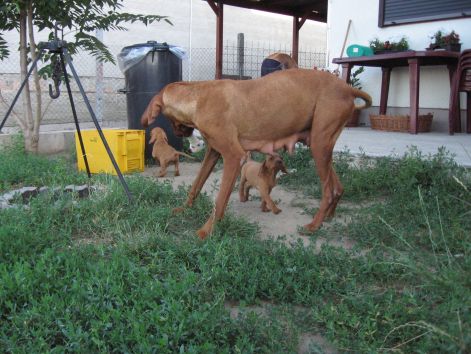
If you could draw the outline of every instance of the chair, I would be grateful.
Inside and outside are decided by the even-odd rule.
[[[458,65],[452,81],[452,86],[450,95],[449,132],[450,136],[456,132],[461,132],[461,123],[460,100],[460,92],[466,92],[467,96],[466,119],[466,131],[469,135],[471,132],[471,49],[466,49],[460,55]]]

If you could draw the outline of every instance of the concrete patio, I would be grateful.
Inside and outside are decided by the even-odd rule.
[[[425,155],[437,153],[439,147],[443,147],[454,156],[456,162],[461,165],[471,168],[471,134],[459,133],[451,136],[443,132],[434,132],[414,134],[394,132],[388,132],[373,130],[368,127],[357,127],[353,128],[345,128],[338,140],[334,151],[341,151],[347,149],[353,154],[364,153],[368,156],[378,157],[381,156],[402,156],[410,147],[415,146]]]
[[[402,156],[411,146],[415,146],[425,155],[437,153],[439,147],[443,147],[453,155],[457,163],[467,167],[471,167],[471,134],[459,133],[451,136],[444,132],[438,132],[420,133],[416,135],[405,133],[388,132],[372,130],[370,127],[357,127],[353,128],[345,128],[339,138],[335,147],[335,151],[343,151],[347,149],[354,154],[364,153],[369,156],[375,157],[384,156]],[[40,152],[46,154],[53,154],[75,150],[75,145],[73,124],[61,127],[55,126],[41,126],[40,148]],[[10,134],[0,134],[0,146],[9,139]],[[81,123],[81,129],[93,129],[94,127],[92,123]],[[125,127],[111,126],[104,127],[104,129],[114,128],[125,129]]]

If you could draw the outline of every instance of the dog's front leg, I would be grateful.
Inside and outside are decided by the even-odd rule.
[[[194,181],[191,187],[186,201],[184,206],[177,208],[173,209],[174,213],[183,211],[186,206],[191,207],[193,204],[194,199],[196,199],[200,192],[203,186],[210,174],[214,168],[221,154],[215,150],[208,145],[206,151],[202,164],[197,176]]]
[[[200,239],[204,239],[211,233],[214,223],[222,218],[230,196],[235,184],[236,179],[240,173],[241,167],[241,162],[244,158],[246,152],[242,152],[239,156],[235,154],[231,154],[230,156],[223,156],[224,162],[223,174],[220,189],[216,198],[215,204],[215,208],[212,214],[203,226],[196,232]]]

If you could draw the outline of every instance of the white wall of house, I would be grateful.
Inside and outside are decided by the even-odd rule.
[[[173,27],[161,22],[144,27],[140,25],[128,25],[129,31],[116,37],[111,36],[105,40],[111,43],[124,44],[131,44],[153,39],[160,42],[164,41],[187,48],[191,46],[197,48],[215,48],[216,17],[212,9],[205,1],[199,0],[124,0],[124,11],[134,13],[165,15],[172,21]],[[237,33],[245,33],[245,40],[280,45],[290,45],[292,36],[292,17],[258,11],[229,6],[224,6],[224,40],[237,41]],[[312,21],[307,21],[300,31],[300,42],[302,47],[319,48],[326,48],[325,24]]]
[[[126,46],[153,40],[183,47],[187,50],[191,48],[215,48],[216,32],[216,17],[213,11],[206,1],[198,0],[124,0],[121,12],[125,12],[139,14],[167,16],[172,25],[164,21],[156,22],[146,26],[139,23],[129,24],[122,24],[128,31],[121,31],[103,32],[103,42],[115,53]],[[229,6],[224,6],[224,42],[229,41],[237,44],[237,33],[244,33],[246,43],[251,43],[265,47],[280,48],[286,48],[289,53],[291,49],[292,33],[292,17]],[[300,50],[313,50],[324,51],[326,47],[326,24],[307,20],[300,32]],[[6,39],[12,46],[13,50],[17,48],[18,34],[15,30],[4,34]],[[37,35],[38,40],[47,40],[46,31]],[[12,54],[13,61],[17,60],[15,53]],[[90,75],[94,69],[90,67]]]
[[[471,48],[471,19],[452,19],[414,24],[407,24],[382,28],[378,27],[379,0],[329,0],[328,23],[327,33],[328,41],[328,64],[331,69],[336,69],[337,65],[332,64],[332,58],[340,57],[349,19],[352,21],[345,49],[344,57],[346,54],[346,49],[350,44],[368,45],[370,40],[376,37],[383,41],[388,40],[398,40],[405,35],[409,42],[410,49],[417,50],[424,50],[430,43],[430,38],[437,30],[441,29],[447,32],[454,30],[461,36],[462,49]],[[449,95],[450,91],[448,71],[445,66],[435,66],[431,67],[422,67],[420,74],[420,108],[429,109],[448,109]],[[388,106],[399,107],[409,107],[409,87],[408,68],[396,68],[392,70]],[[362,82],[363,89],[372,96],[374,105],[379,106],[381,81],[381,69],[368,67],[360,78]]]

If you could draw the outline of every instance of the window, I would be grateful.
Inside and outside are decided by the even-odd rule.
[[[471,0],[384,0],[380,0],[378,26],[381,27],[410,23],[441,20],[455,18],[471,17]]]

